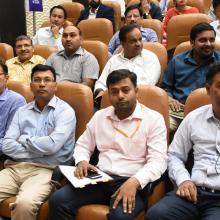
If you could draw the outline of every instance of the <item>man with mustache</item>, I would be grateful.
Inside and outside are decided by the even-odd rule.
[[[172,58],[167,67],[164,73],[161,88],[165,89],[169,97],[169,106],[172,111],[176,112],[180,111],[183,107],[188,96],[192,91],[198,88],[205,86],[205,80],[208,66],[213,62],[220,59],[220,53],[214,50],[215,38],[216,34],[213,27],[207,23],[199,23],[192,28],[190,35],[190,42],[192,46],[192,50],[181,53]],[[182,119],[170,116],[170,127],[171,131],[175,131]]]
[[[24,35],[21,35],[16,38],[15,43],[15,51],[17,55],[17,56],[6,61],[6,65],[7,65],[10,78],[10,80],[19,81],[23,82],[30,83],[31,79],[31,71],[34,66],[38,64],[44,64],[46,60],[42,57],[38,55],[34,55],[34,50],[33,46],[32,41],[28,36]]]

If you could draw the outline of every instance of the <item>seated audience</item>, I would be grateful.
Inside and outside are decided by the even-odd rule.
[[[217,18],[218,19],[214,21],[209,24],[212,25],[216,32],[216,41],[219,42],[220,42],[220,28],[219,30],[220,26],[220,1],[218,0],[219,1],[215,1],[217,0],[213,1],[213,4],[214,12]]]
[[[111,106],[96,112],[88,124],[86,130],[77,141],[73,156],[77,166],[74,175],[79,178],[86,176],[89,170],[96,170],[96,167],[89,163],[92,152],[93,153],[96,146],[99,152],[99,161],[97,167],[111,176],[113,180],[109,182],[104,182],[93,185],[88,185],[83,188],[75,188],[69,183],[53,194],[49,200],[50,219],[57,220],[75,219],[77,209],[86,204],[106,204],[110,206],[110,211],[108,215],[108,220],[133,220],[141,211],[145,209],[147,197],[145,193],[148,188],[147,184],[160,178],[163,173],[166,169],[167,150],[166,137],[166,128],[163,117],[159,113],[144,106],[137,101],[137,76],[128,70],[123,69],[114,71],[108,76],[107,81],[108,93]]]
[[[51,190],[51,186],[50,182],[53,170],[56,165],[63,164],[68,164],[72,162],[72,156],[74,145],[75,126],[76,122],[74,110],[64,101],[55,96],[55,92],[57,88],[55,70],[49,66],[39,64],[32,69],[31,80],[30,86],[35,98],[35,100],[24,106],[18,109],[14,116],[7,132],[4,138],[2,149],[3,153],[12,159],[5,162],[5,168],[0,173],[0,203],[11,196],[16,196],[16,201],[10,204],[11,216],[12,220],[19,220],[23,219],[30,220],[35,220],[37,217],[38,210],[43,201],[48,198]]]
[[[31,71],[34,66],[38,64],[43,64],[45,63],[45,59],[38,55],[33,55],[34,49],[32,44],[32,40],[27,36],[23,35],[16,37],[15,47],[15,51],[17,56],[6,61],[6,65],[8,66],[8,70],[10,78],[10,80],[25,82],[29,83],[31,80]]]
[[[161,21],[163,20],[162,13],[161,9],[159,5],[157,5],[150,0],[140,0],[140,2],[139,6],[141,9],[143,13],[143,18],[146,19],[157,19]]]
[[[186,14],[199,13],[199,11],[196,7],[192,7],[187,5],[187,0],[173,0],[174,6],[174,7],[169,9],[166,13],[165,18],[164,16],[163,26],[164,34],[164,38],[166,38],[167,32],[167,27],[169,22],[172,17],[178,15],[182,14]]]
[[[73,26],[68,26],[64,28],[62,39],[62,43],[65,49],[52,55],[47,59],[46,63],[51,66],[55,69],[58,81],[69,81],[83,84],[88,86],[92,88],[94,84],[94,81],[98,78],[99,72],[99,65],[94,55],[90,53],[81,47],[82,40],[81,32],[77,27]]]
[[[157,56],[152,52],[143,48],[142,37],[141,32],[139,26],[133,24],[129,24],[131,25],[126,25],[122,27],[119,33],[119,37],[123,50],[118,54],[112,56],[107,63],[104,68],[98,80],[96,81],[94,90],[96,95],[97,94],[101,95],[103,91],[107,89],[106,84],[106,80],[108,75],[113,71],[119,69],[127,69],[133,72],[137,75],[137,83],[140,84],[150,85],[154,85],[158,82],[160,75],[161,68],[160,67],[160,63]]]
[[[215,38],[215,32],[213,28],[210,24],[206,23],[199,23],[192,28],[190,35],[190,41],[192,46],[192,50],[184,52],[173,57],[169,63],[164,73],[161,87],[162,86],[166,91],[169,97],[169,105],[172,110],[178,112],[184,104],[189,94],[194,90],[201,87],[205,87],[205,81],[207,70],[209,64],[215,61],[220,59],[220,53],[214,50]],[[170,117],[170,130],[175,131],[181,121],[178,118]]]
[[[114,10],[110,7],[102,4],[101,1],[102,0],[89,0],[89,7],[87,7],[83,10],[81,11],[80,16],[77,23],[77,25],[80,21],[88,19],[103,18],[105,18],[111,21],[112,22],[113,30],[115,26],[114,21]]]
[[[187,115],[178,129],[168,150],[168,167],[169,175],[176,187],[174,191],[169,192],[166,196],[149,210],[145,219],[148,220],[174,220],[178,219],[183,220],[209,220],[219,220],[220,218],[220,163],[220,144],[219,128],[220,114],[220,96],[220,62],[218,61],[210,67],[206,77],[206,88],[211,100],[211,104],[198,108]],[[191,171],[186,168],[186,164],[192,149],[193,151],[193,165]]]
[[[63,46],[61,40],[62,35],[63,31],[63,26],[65,21],[67,17],[67,13],[65,9],[62,6],[58,5],[59,6],[55,6],[50,9],[50,27],[43,27],[38,30],[36,34],[33,38],[32,40],[34,45],[36,44],[43,45],[49,45],[57,48],[59,51],[63,49]]]
[[[7,130],[16,111],[19,107],[23,106],[26,102],[24,98],[19,94],[8,89],[7,88],[7,82],[9,78],[8,73],[8,69],[6,65],[2,63],[0,63],[0,123],[0,157],[2,154],[2,147],[3,139]]]
[[[136,4],[137,5],[132,5],[127,8],[125,12],[125,25],[131,24],[135,24],[140,25],[140,22],[142,18],[142,12],[138,5]],[[140,28],[142,36],[142,40],[146,42],[158,42],[158,40],[157,35],[155,31],[149,28],[144,28],[140,26]],[[121,45],[119,37],[119,31],[114,34],[109,43],[108,48],[109,52],[111,55],[117,53]]]

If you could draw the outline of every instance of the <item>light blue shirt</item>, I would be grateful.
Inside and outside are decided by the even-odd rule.
[[[169,175],[172,180],[179,186],[183,182],[187,180],[191,180],[198,186],[204,186],[216,190],[220,190],[220,121],[216,119],[213,113],[212,105],[206,105],[195,110],[188,114],[185,118],[180,125],[168,150],[168,165]],[[194,163],[191,176],[185,166],[188,156],[188,154],[193,147],[194,159]]]
[[[7,155],[16,161],[28,162],[52,165],[65,164],[71,161],[75,140],[75,130],[76,120],[74,110],[67,103],[55,96],[54,96],[41,112],[34,101],[22,107],[17,111],[5,136],[2,149],[3,153]]]
[[[142,41],[147,42],[158,42],[158,40],[157,35],[155,31],[149,28],[145,28],[141,27]],[[114,54],[115,50],[119,47],[121,43],[119,37],[119,31],[115,33],[111,39],[109,43],[108,48],[110,54]]]
[[[5,89],[1,95],[0,93],[0,156],[2,153],[2,145],[3,139],[8,128],[15,113],[18,108],[26,104],[24,97],[17,93],[7,89]]]

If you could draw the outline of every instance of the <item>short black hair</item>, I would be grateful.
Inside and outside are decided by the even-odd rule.
[[[123,79],[128,78],[129,78],[136,89],[137,85],[137,76],[136,74],[132,72],[127,69],[118,69],[120,70],[115,70],[110,73],[107,78],[106,83],[108,89],[109,87],[109,86]]]
[[[119,39],[121,42],[125,42],[126,41],[126,37],[127,33],[131,32],[132,31],[137,28],[138,29],[140,30],[140,27],[136,24],[128,24],[130,25],[126,25],[121,28],[119,32]]]
[[[30,41],[31,45],[33,45],[32,40],[29,36],[25,35],[18,35],[20,36],[16,37],[15,42],[15,46],[18,41],[26,40]]]
[[[216,9],[220,4],[220,0],[213,0],[212,6],[213,4],[213,9],[216,10]]]
[[[220,74],[220,60],[218,61],[216,61],[209,65],[209,66],[206,76],[206,83],[211,85],[213,81],[213,78],[218,74]]]
[[[125,18],[127,16],[128,12],[132,11],[130,10],[138,9],[139,13],[140,13],[140,17],[144,16],[143,15],[143,13],[142,9],[141,9],[139,4],[132,4],[134,5],[130,5],[130,6],[126,8],[125,13],[124,12]]]
[[[203,22],[201,23],[199,23],[193,26],[190,33],[190,40],[195,41],[195,40],[198,35],[199,34],[204,31],[213,31],[216,37],[216,33],[213,27],[213,25],[212,27],[209,23]]]
[[[51,71],[53,75],[55,83],[56,81],[56,74],[55,70],[52,66],[41,64],[37,64],[36,66],[32,68],[31,76],[31,80],[32,80],[35,73],[39,71],[45,72],[46,71]]]
[[[56,5],[58,6],[53,6],[50,10],[50,16],[51,16],[54,9],[59,9],[63,10],[64,16],[65,21],[67,18],[67,13],[64,7],[60,5]]]
[[[0,62],[0,66],[2,67],[3,73],[4,75],[8,75],[8,69],[7,65],[2,62]]]

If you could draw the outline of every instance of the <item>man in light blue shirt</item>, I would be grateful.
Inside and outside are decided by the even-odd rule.
[[[5,169],[0,172],[0,202],[16,194],[16,202],[10,205],[11,211],[11,216],[13,220],[18,220],[22,219],[35,220],[37,215],[38,210],[43,201],[47,198],[51,190],[51,186],[50,181],[53,169],[56,165],[63,164],[67,164],[71,163],[75,139],[75,126],[76,122],[74,110],[64,101],[54,95],[57,89],[56,76],[55,70],[50,66],[38,64],[32,70],[30,86],[35,98],[34,101],[22,107],[17,111],[5,136],[2,149],[2,152],[13,159],[5,162]]]
[[[17,93],[7,89],[6,85],[9,78],[8,73],[8,69],[6,65],[2,63],[0,63],[0,157],[2,154],[2,145],[3,139],[13,117],[17,109],[22,106],[26,103],[25,99],[21,95]]]
[[[138,26],[143,15],[142,11],[139,7],[137,3],[136,5],[132,5],[127,8],[125,12],[125,25],[132,24],[138,24]],[[146,28],[140,27],[140,29],[142,37],[142,41],[145,42],[158,42],[158,40],[157,35],[155,31],[149,28]],[[110,56],[114,54],[120,52],[117,50],[119,50],[121,43],[119,37],[119,31],[115,33],[111,39],[108,46],[109,54]]]
[[[211,101],[211,105],[206,105],[195,110],[188,114],[180,125],[168,150],[168,169],[170,178],[177,188],[173,191],[169,192],[161,201],[149,210],[145,220],[177,220],[194,220],[198,219],[205,220],[220,220],[220,61],[217,61],[211,65],[206,75],[206,89]],[[193,166],[191,172],[186,167],[189,154],[193,149]]]

